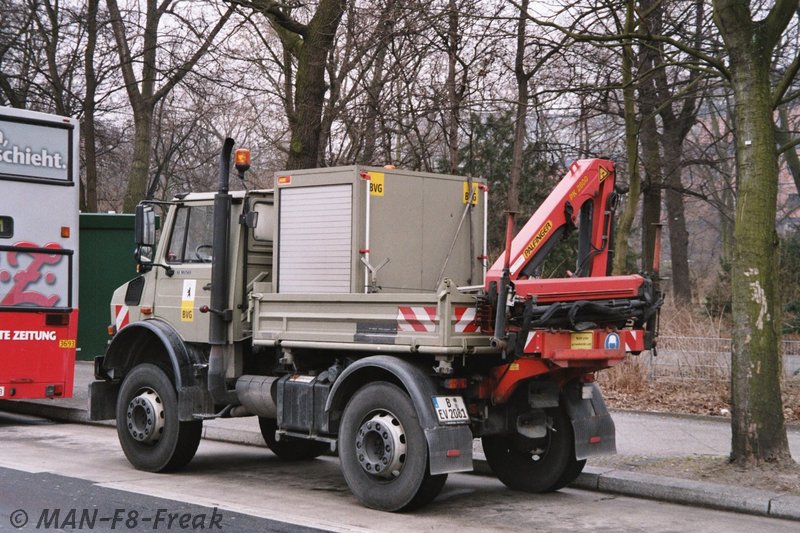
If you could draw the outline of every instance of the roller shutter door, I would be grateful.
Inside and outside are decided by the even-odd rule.
[[[280,189],[278,293],[351,293],[352,245],[352,184],[327,186],[287,188]]]

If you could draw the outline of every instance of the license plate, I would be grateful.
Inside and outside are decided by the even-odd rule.
[[[468,422],[469,418],[464,401],[461,396],[436,396],[432,398],[437,418],[440,423],[445,424],[451,424]]]

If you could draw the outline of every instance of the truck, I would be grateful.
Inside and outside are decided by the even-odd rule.
[[[72,397],[78,314],[79,125],[77,119],[0,106],[0,246],[0,400]]]
[[[601,159],[579,160],[515,237],[509,220],[505,250],[491,266],[487,257],[487,185],[485,180],[384,168],[357,166],[278,172],[272,190],[230,191],[229,178],[233,140],[227,139],[221,154],[217,193],[185,193],[168,202],[142,202],[137,208],[135,233],[141,274],[115,291],[111,301],[112,336],[105,354],[95,360],[95,379],[90,386],[90,415],[93,420],[115,419],[122,450],[135,468],[155,472],[175,471],[190,462],[198,446],[203,421],[217,417],[256,416],[267,447],[285,460],[307,460],[328,452],[338,453],[341,471],[352,493],[364,506],[385,511],[411,510],[433,501],[450,473],[473,470],[473,440],[480,438],[490,469],[510,489],[538,493],[558,490],[576,479],[589,456],[615,452],[614,425],[595,380],[595,374],[655,345],[661,293],[646,275],[608,276],[616,194],[614,162]],[[576,269],[561,278],[543,279],[539,274],[544,258],[571,232],[578,236]],[[240,148],[233,159],[240,176],[250,167],[249,152]],[[160,238],[156,239],[155,208],[165,209]]]

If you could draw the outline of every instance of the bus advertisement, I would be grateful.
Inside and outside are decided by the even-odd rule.
[[[79,125],[76,119],[0,106],[0,400],[16,399],[72,397],[76,347],[78,307],[79,155]]]

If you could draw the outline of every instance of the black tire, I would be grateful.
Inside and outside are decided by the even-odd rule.
[[[162,369],[152,364],[139,364],[123,380],[117,400],[116,415],[118,437],[124,453],[132,465],[137,469],[152,472],[174,471],[187,465],[194,456],[200,442],[202,431],[202,421],[181,422],[178,418],[178,406],[177,395],[173,384]]]
[[[410,397],[396,385],[384,382],[367,384],[355,393],[344,410],[339,433],[340,460],[342,472],[351,491],[363,504],[371,508],[386,511],[412,510],[428,503],[436,497],[446,482],[447,474],[433,475],[429,474],[429,466],[427,442]],[[391,436],[380,427],[381,422],[391,427]],[[389,466],[379,473],[376,468],[387,464],[383,459],[390,461]],[[385,446],[389,446],[393,450],[384,454]]]
[[[552,421],[552,427],[548,429],[545,438],[531,439],[518,434],[510,435],[490,435],[482,437],[483,448],[488,464],[500,481],[513,490],[535,493],[541,493],[559,490],[573,481],[581,473],[586,461],[576,459],[574,451],[574,435],[569,417],[561,408],[546,410]]]
[[[563,474],[552,488],[551,491],[556,491],[567,486],[577,479],[583,470],[586,464],[586,459],[578,460],[574,457],[574,453],[571,453],[571,458],[566,469],[565,469]]]
[[[324,453],[330,449],[329,444],[325,442],[316,441],[305,439],[289,437],[284,436],[278,441],[275,437],[275,432],[277,429],[277,423],[275,419],[259,417],[259,424],[261,432],[266,444],[273,453],[282,459],[296,461],[313,459]]]

